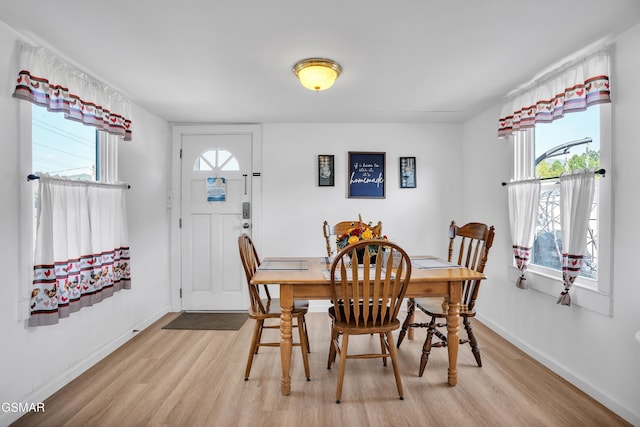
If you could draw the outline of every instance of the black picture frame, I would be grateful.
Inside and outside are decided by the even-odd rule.
[[[400,188],[416,188],[417,181],[416,174],[416,157],[400,157],[399,160]]]
[[[335,176],[334,155],[318,155],[318,186],[322,187],[325,186],[335,186]]]
[[[348,171],[348,198],[367,198],[380,199],[385,198],[385,186],[386,182],[385,173],[385,168],[386,152],[348,152],[348,159],[349,164]]]

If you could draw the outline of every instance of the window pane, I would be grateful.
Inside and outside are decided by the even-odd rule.
[[[535,129],[535,175],[542,178],[558,176],[563,172],[590,167],[600,168],[600,110],[597,105],[582,112],[571,113],[549,124],[538,124]],[[562,248],[562,235],[560,221],[560,187],[558,182],[551,180],[544,183],[541,193],[531,263],[556,270],[561,270]],[[585,262],[580,275],[597,280],[598,240],[598,186],[596,182],[596,190],[587,235],[587,245],[584,252]]]
[[[240,169],[237,159],[229,151],[222,149],[212,149],[214,150],[209,150],[201,154],[195,161],[193,169],[195,171],[210,171],[217,169],[224,171],[237,171]]]
[[[96,180],[96,129],[71,120],[65,119],[63,113],[55,112],[50,112],[44,107],[33,105],[32,110],[32,172],[43,172],[75,179],[90,180]]]
[[[535,159],[536,176],[545,177],[556,176],[565,171],[587,167],[599,167],[600,139],[600,107],[596,105],[582,112],[570,113],[551,123],[538,124],[535,129]]]
[[[96,181],[97,147],[97,132],[95,128],[64,118],[64,114],[59,112],[50,112],[44,107],[32,105],[32,170],[35,173],[41,172],[72,179]],[[33,236],[35,240],[37,221],[37,210],[39,197],[38,186],[33,185]]]

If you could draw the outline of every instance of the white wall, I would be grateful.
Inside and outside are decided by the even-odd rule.
[[[640,25],[619,36],[615,44],[612,65],[613,130],[613,165],[605,165],[607,172],[606,179],[613,180],[614,194],[613,284],[613,317],[601,315],[575,305],[569,307],[557,305],[555,297],[532,290],[524,291],[517,289],[507,267],[512,261],[506,189],[499,184],[510,178],[512,160],[509,142],[496,137],[499,108],[490,109],[465,123],[463,141],[464,163],[464,217],[469,220],[478,216],[491,215],[496,225],[496,237],[487,270],[489,278],[482,288],[480,298],[481,319],[524,350],[635,425],[640,425],[640,343],[633,336],[640,327],[640,288],[636,270],[638,264],[636,245],[640,233],[636,223],[640,206],[637,187],[640,183],[640,169],[637,165],[640,154],[640,130],[638,126],[638,101],[640,94],[638,75],[640,64]]]
[[[263,211],[261,256],[279,256],[294,255],[317,256],[325,253],[325,243],[322,232],[323,220],[333,223],[357,218],[360,213],[364,221],[383,222],[383,233],[412,253],[436,253],[446,255],[444,242],[449,222],[462,213],[461,182],[461,125],[454,124],[264,124],[263,129]],[[386,199],[351,199],[347,197],[348,151],[386,152]],[[335,187],[319,187],[317,183],[317,158],[319,154],[335,154]],[[415,156],[417,165],[417,189],[399,189],[399,160],[400,156]]]
[[[331,224],[346,220],[356,220],[361,213],[363,221],[376,223],[382,220],[384,235],[413,254],[435,254],[446,257],[446,241],[449,223],[453,219],[458,220],[462,212],[462,191],[461,146],[462,128],[460,124],[330,124],[289,124],[263,124],[262,213],[262,241],[256,242],[261,257],[274,256],[318,256],[326,254],[326,246],[322,230],[324,219]],[[385,199],[348,199],[348,151],[386,152]],[[335,187],[318,187],[317,157],[321,154],[333,154],[335,158]],[[399,157],[416,156],[416,189],[401,189],[399,183]],[[326,311],[327,301],[312,301],[309,306],[311,311]],[[277,296],[278,289],[272,291]]]
[[[26,175],[16,166],[19,156],[18,113],[19,101],[11,97],[15,83],[16,63],[5,59],[13,52],[18,34],[0,22],[0,50],[3,54],[0,60],[0,128],[2,132],[2,155],[0,159],[0,197],[3,206],[0,210],[0,270],[3,274],[0,289],[0,330],[3,343],[0,367],[0,402],[40,402],[90,366],[133,336],[133,330],[143,328],[166,312],[169,306],[169,220],[166,200],[170,170],[169,156],[170,144],[170,129],[167,123],[137,106],[133,105],[134,141],[121,143],[119,154],[120,177],[131,184],[128,202],[131,256],[132,289],[119,291],[112,297],[91,307],[86,307],[55,325],[32,328],[27,328],[18,311],[18,301],[26,296],[18,294],[20,276],[30,275],[19,270],[19,249],[24,242],[19,233],[20,188],[25,189]],[[0,412],[0,425],[5,425],[17,418],[20,414]]]

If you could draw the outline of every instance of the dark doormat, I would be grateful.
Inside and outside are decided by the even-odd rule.
[[[231,313],[190,312],[184,312],[168,324],[161,329],[176,329],[199,330],[236,330],[240,329],[249,316],[245,312]]]

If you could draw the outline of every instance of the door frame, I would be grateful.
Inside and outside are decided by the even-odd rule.
[[[262,165],[262,129],[260,124],[234,125],[196,124],[187,125],[175,124],[172,128],[171,167],[171,188],[167,197],[167,206],[170,210],[171,221],[170,276],[171,285],[170,310],[176,312],[182,310],[181,290],[182,286],[182,231],[180,227],[182,190],[182,160],[180,156],[183,136],[192,135],[242,134],[251,136],[252,144],[252,172],[250,177],[252,181],[251,208],[251,236],[258,251],[260,251],[262,236],[262,181],[261,177]]]

